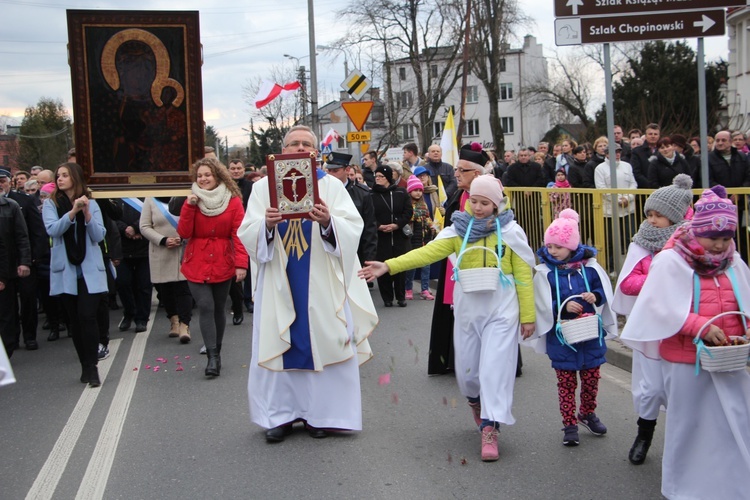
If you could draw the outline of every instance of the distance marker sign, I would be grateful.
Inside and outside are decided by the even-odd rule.
[[[749,0],[555,0],[555,17],[584,16],[596,16],[616,14],[648,14],[659,11],[673,11],[702,10],[746,5]]]
[[[559,46],[599,43],[636,41],[679,38],[688,38],[725,35],[725,10],[713,10],[674,12],[659,14],[573,18],[561,18],[555,20],[555,43]]]

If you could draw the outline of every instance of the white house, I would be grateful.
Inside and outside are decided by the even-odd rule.
[[[500,80],[501,98],[499,102],[499,111],[505,136],[505,149],[518,149],[522,146],[536,144],[550,127],[550,115],[544,106],[526,104],[520,90],[529,82],[547,83],[547,65],[542,46],[533,35],[527,35],[521,48],[507,47],[500,62],[501,71]],[[487,94],[481,81],[471,73],[468,77],[467,98],[465,112],[466,124],[462,140],[482,143],[484,147],[490,149],[494,147],[489,121],[489,104]],[[414,115],[416,103],[416,81],[408,58],[393,62],[393,92],[404,115]],[[399,138],[402,144],[409,142],[419,143],[416,126],[405,124],[399,129]],[[446,109],[452,105],[458,114],[461,98],[460,80],[443,104]],[[439,143],[446,116],[437,116],[433,124],[433,143]],[[441,61],[438,57],[432,60],[430,71],[437,77]]]
[[[733,130],[750,131],[750,7],[738,7],[740,8],[729,9],[726,20],[729,39],[728,77],[726,98],[727,102],[729,119],[729,128]]]

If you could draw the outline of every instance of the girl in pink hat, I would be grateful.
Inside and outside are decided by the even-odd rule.
[[[510,425],[515,422],[511,410],[517,360],[519,335],[528,338],[533,334],[535,315],[531,271],[535,261],[524,231],[513,219],[513,211],[507,210],[501,182],[492,176],[482,175],[473,180],[470,186],[470,212],[453,212],[451,226],[443,230],[430,244],[385,262],[368,262],[358,275],[370,281],[386,273],[397,273],[431,264],[454,254],[460,256],[454,265],[454,324],[455,374],[461,393],[467,398],[475,423],[481,431],[481,457],[483,461],[498,461],[498,431],[500,424]],[[476,291],[462,278],[458,267],[462,270],[482,268],[489,271],[490,280],[494,280],[495,289]],[[459,160],[459,168],[465,168],[466,160]]]
[[[537,329],[543,337],[536,342],[537,351],[546,352],[556,373],[559,404],[563,425],[563,443],[566,447],[579,445],[578,423],[583,424],[594,436],[606,435],[607,429],[596,414],[600,366],[605,362],[606,344],[603,338],[606,331],[616,333],[616,320],[609,307],[613,294],[611,284],[604,269],[595,261],[596,249],[581,244],[578,225],[579,219],[578,213],[571,209],[564,209],[545,231],[544,246],[536,253],[542,263],[536,267],[534,281],[535,293],[540,298],[537,302]],[[602,317],[597,338],[571,344],[562,333],[557,324],[558,314],[564,320],[571,320],[581,316],[590,316],[599,313]],[[576,392],[580,377],[580,405],[577,411]],[[559,314],[559,308],[569,297],[581,295],[565,303],[563,313]]]
[[[411,175],[407,181],[407,191],[412,201],[413,214],[409,225],[412,229],[411,244],[411,248],[419,248],[424,246],[431,241],[434,236],[433,222],[423,195],[423,184],[415,175]],[[426,300],[435,300],[429,289],[430,270],[430,266],[427,265],[420,268],[420,272],[421,290],[420,297]],[[413,300],[413,283],[416,269],[411,269],[405,272],[405,298],[408,300]]]

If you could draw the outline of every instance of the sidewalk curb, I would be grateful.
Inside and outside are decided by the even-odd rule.
[[[632,350],[628,347],[624,346],[619,339],[614,339],[606,341],[608,349],[606,355],[607,362],[610,364],[628,372],[632,372]]]

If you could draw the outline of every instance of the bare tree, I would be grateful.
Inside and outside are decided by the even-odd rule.
[[[504,133],[502,129],[499,111],[500,91],[499,76],[502,70],[500,65],[513,34],[514,29],[529,25],[530,19],[522,13],[516,0],[473,0],[472,16],[474,21],[470,34],[470,48],[471,72],[481,81],[487,93],[490,105],[489,112],[489,117],[495,150],[499,152],[504,150]]]
[[[581,50],[571,50],[564,57],[557,51],[552,59],[551,71],[548,82],[532,79],[527,84],[522,92],[526,97],[528,103],[549,106],[560,106],[577,119],[588,128],[593,124],[593,120],[589,116],[588,111],[592,103],[592,82],[596,82],[595,74],[592,69],[593,60],[582,55]]]
[[[431,143],[433,122],[438,112],[442,111],[446,97],[453,90],[460,75],[460,67],[455,63],[462,49],[461,36],[463,25],[459,0],[407,0],[401,3],[391,0],[355,0],[338,14],[349,19],[353,28],[345,37],[335,43],[339,46],[355,43],[370,44],[371,54],[380,53],[372,59],[383,66],[382,76],[386,91],[386,114],[392,136],[401,124],[412,124],[417,128],[418,141],[424,151]],[[414,91],[416,97],[414,105],[406,102],[399,106],[399,97],[405,94],[395,94],[393,71],[395,63],[408,63],[414,76],[413,88],[407,89],[401,86],[401,91]]]

